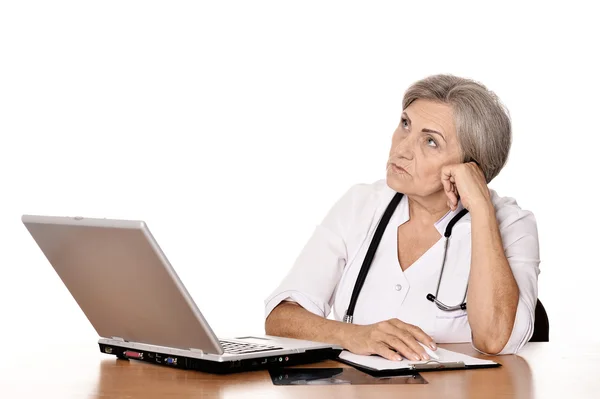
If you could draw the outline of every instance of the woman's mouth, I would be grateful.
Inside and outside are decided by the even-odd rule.
[[[407,174],[407,171],[404,169],[400,167],[395,164],[392,163],[391,166],[392,166],[392,170],[396,173],[401,174]]]

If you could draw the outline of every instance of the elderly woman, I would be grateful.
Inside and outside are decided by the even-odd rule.
[[[479,351],[489,354],[516,353],[532,337],[536,299],[539,255],[536,220],[531,212],[521,209],[513,198],[500,196],[486,186],[505,166],[511,143],[511,126],[509,117],[496,96],[479,83],[450,75],[434,75],[417,82],[405,92],[400,123],[393,133],[386,178],[367,184],[354,184],[333,206],[315,230],[281,284],[266,300],[266,334],[339,344],[355,354],[377,354],[389,359],[430,359],[423,346],[436,350],[436,343],[469,342]],[[333,309],[333,320],[327,318]]]

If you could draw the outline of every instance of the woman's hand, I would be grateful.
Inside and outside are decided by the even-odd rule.
[[[467,163],[448,165],[442,168],[441,178],[445,193],[448,197],[448,204],[452,211],[456,210],[459,198],[463,206],[470,211],[481,204],[488,204],[491,202],[489,190],[483,172],[475,162],[469,162]]]
[[[410,360],[430,360],[424,348],[418,342],[425,344],[433,350],[437,348],[431,337],[422,331],[419,327],[409,324],[403,322],[398,319],[391,319],[369,325],[354,325],[349,335],[344,339],[343,346],[350,351],[356,354],[363,355],[377,354],[389,360],[401,360],[399,354]]]

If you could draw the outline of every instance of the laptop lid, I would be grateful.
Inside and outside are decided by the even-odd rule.
[[[129,341],[182,349],[196,349],[219,355],[224,353],[215,335],[143,221],[23,215],[22,220],[27,229],[99,335],[106,338],[117,337]]]

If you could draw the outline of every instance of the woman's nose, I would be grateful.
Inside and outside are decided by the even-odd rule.
[[[411,159],[413,155],[414,151],[415,141],[411,136],[412,135],[407,135],[399,140],[395,145],[393,152],[397,157],[399,157]]]

